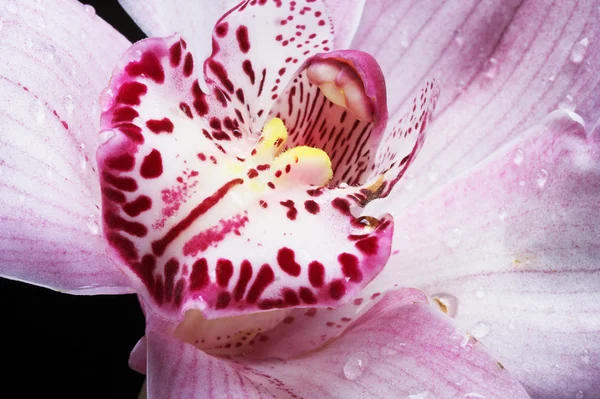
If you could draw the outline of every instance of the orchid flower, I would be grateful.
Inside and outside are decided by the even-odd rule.
[[[74,1],[44,2],[30,0],[8,5],[2,28],[0,169],[2,173],[0,275],[73,294],[138,294],[146,319],[146,333],[131,353],[130,366],[147,375],[147,397],[324,398],[594,398],[600,395],[600,286],[599,209],[600,179],[599,12],[597,4],[535,1],[477,2],[322,0],[247,0],[238,2],[121,0],[123,6],[151,38],[132,44],[82,5]]]

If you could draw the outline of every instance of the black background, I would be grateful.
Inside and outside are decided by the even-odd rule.
[[[45,397],[80,398],[137,398],[144,377],[128,368],[129,352],[144,332],[144,320],[135,295],[109,296],[72,296],[33,286],[0,278],[0,306],[2,310],[0,325],[0,363],[0,397],[11,398]],[[132,42],[142,39],[144,35],[115,0],[90,0],[81,2],[94,6],[98,15],[122,33]]]

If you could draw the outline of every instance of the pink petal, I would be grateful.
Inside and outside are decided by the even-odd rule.
[[[359,398],[370,397],[425,398],[527,398],[525,391],[484,349],[482,345],[471,339],[445,316],[428,305],[396,306],[394,293],[389,295],[353,325],[340,338],[321,350],[293,360],[238,363],[211,357],[191,346],[157,334],[150,334],[148,338],[149,357],[148,390],[150,397],[218,397],[227,396],[244,398],[253,397]]]
[[[598,196],[600,189],[600,133],[587,131],[576,114],[558,111],[505,147],[471,172],[450,183],[403,213],[397,224],[404,227],[393,237],[397,253],[384,272],[373,284],[381,290],[392,282],[418,287],[448,303],[459,324],[481,340],[522,383],[534,398],[574,398],[580,390],[589,398],[600,395],[600,308],[598,301],[600,290],[600,249],[598,242],[600,219]]]
[[[13,13],[6,11],[2,19],[1,53],[6,55],[0,64],[1,110],[0,171],[2,175],[0,213],[3,234],[0,243],[0,275],[10,278],[73,293],[129,293],[128,281],[107,254],[99,222],[99,186],[96,176],[95,148],[99,117],[96,100],[118,58],[130,43],[98,17],[85,11],[84,6],[76,2],[45,3],[21,1]]]
[[[103,128],[110,130],[98,152],[103,199],[104,232],[112,247],[127,265],[122,269],[137,282],[141,293],[155,311],[172,320],[180,320],[187,308],[201,309],[206,317],[212,318],[270,309],[300,306],[333,306],[349,300],[380,271],[389,256],[393,223],[387,215],[379,215],[376,224],[365,226],[346,196],[362,197],[357,202],[369,200],[358,188],[321,190],[294,173],[302,167],[301,156],[283,167],[259,162],[252,131],[228,101],[221,103],[222,97],[203,94],[186,59],[193,59],[183,40],[172,37],[165,39],[150,39],[137,43],[127,52],[104,96]]]
[[[352,47],[372,54],[382,66],[389,89],[388,105],[392,117],[420,84],[431,76],[439,76],[443,88],[437,115],[431,133],[436,139],[429,144],[411,172],[421,178],[412,191],[411,199],[427,191],[433,184],[428,180],[446,181],[480,161],[558,106],[574,107],[589,124],[595,124],[600,116],[598,91],[600,58],[599,9],[593,2],[570,3],[545,1],[454,2],[394,1],[372,1],[366,8]]]
[[[144,335],[137,343],[130,354],[129,361],[129,366],[134,370],[142,374],[146,374],[147,366],[147,339]]]
[[[323,0],[332,19],[334,30],[334,49],[340,49],[349,48],[355,36],[357,30],[360,24],[366,2],[366,0]]]
[[[240,111],[246,120],[250,121],[251,131],[259,131],[266,121],[270,110],[275,101],[285,89],[298,68],[310,57],[318,53],[330,51],[333,47],[332,28],[324,4],[318,0],[305,3],[258,0],[256,1],[245,1],[218,21],[213,33],[213,53],[204,65],[206,77],[213,81],[214,90],[220,90],[227,99],[231,98],[231,105]]]

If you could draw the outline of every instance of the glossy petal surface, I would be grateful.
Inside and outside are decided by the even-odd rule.
[[[431,134],[433,138],[412,171],[411,191],[398,201],[405,205],[429,190],[435,184],[446,181],[480,161],[560,105],[577,111],[589,125],[594,126],[600,118],[598,97],[600,44],[597,4],[591,1],[568,2],[546,1],[455,2],[390,0],[370,2],[366,8],[352,47],[371,53],[381,65],[390,88],[388,100],[391,118],[409,99],[415,89],[432,76],[438,76],[444,88]]]
[[[130,43],[96,16],[86,13],[82,5],[75,2],[46,3],[23,1],[16,5],[8,5],[3,13],[0,49],[5,56],[0,66],[0,171],[1,175],[0,216],[3,232],[0,241],[0,275],[63,291],[86,294],[129,292],[128,281],[107,254],[100,226],[100,195],[94,153],[97,141],[99,111],[96,98],[109,77],[113,66]]]
[[[198,308],[209,318],[253,311],[296,306],[331,306],[351,298],[381,270],[390,253],[392,222],[387,215],[377,216],[376,224],[366,225],[359,220],[360,210],[351,208],[348,198],[356,189],[321,190],[313,185],[311,169],[320,158],[313,149],[296,147],[279,154],[285,143],[285,137],[271,142],[272,137],[257,141],[243,122],[220,97],[203,94],[186,60],[192,57],[183,40],[173,37],[166,39],[150,39],[136,44],[125,57],[103,97],[104,113],[102,117],[107,139],[98,152],[103,192],[103,211],[106,238],[128,266],[125,271],[142,284],[143,295],[167,317],[179,319],[186,308]]]
[[[581,390],[589,398],[600,395],[600,307],[597,300],[600,290],[600,264],[598,194],[600,190],[600,142],[597,132],[586,131],[577,115],[559,111],[505,147],[476,169],[442,188],[403,214],[398,223],[405,227],[395,235],[395,246],[398,250],[383,273],[374,283],[379,289],[393,281],[425,290],[429,295],[453,298],[458,304],[450,304],[460,326],[482,341],[510,372],[518,378],[535,398],[573,398]]]
[[[322,350],[298,359],[287,361],[270,361],[245,365],[212,358],[188,345],[156,334],[149,335],[149,372],[148,388],[150,397],[184,397],[190,393],[207,397],[218,397],[228,394],[241,398],[264,397],[287,398],[291,397],[372,398],[402,397],[469,398],[528,398],[518,383],[487,354],[481,344],[469,339],[464,332],[456,328],[448,318],[428,305],[395,306],[394,294],[390,294],[368,313],[351,326],[345,334]]]

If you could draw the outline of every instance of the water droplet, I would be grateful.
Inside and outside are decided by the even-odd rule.
[[[439,177],[439,171],[436,167],[432,165],[429,169],[427,174],[429,179],[431,182],[435,182]]]
[[[394,348],[391,346],[385,345],[381,347],[380,351],[382,355],[387,356],[393,356],[398,354],[398,351]]]
[[[359,352],[350,356],[346,361],[343,367],[343,372],[345,377],[349,380],[354,380],[360,377],[364,372],[366,368],[367,364],[367,354],[364,352]]]
[[[516,165],[521,165],[524,159],[524,152],[522,149],[518,148],[519,149],[516,149],[513,155],[513,163]]]
[[[491,328],[488,324],[481,322],[477,322],[471,329],[470,331],[473,337],[477,339],[480,339],[488,335],[491,330]]]
[[[484,399],[487,397],[482,394],[475,392],[465,393],[464,397],[468,399]]]
[[[582,391],[578,391],[579,392],[576,392],[574,397],[576,398],[574,399],[584,399],[585,397],[585,393]]]
[[[36,100],[34,103],[33,108],[33,112],[35,120],[38,125],[43,125],[45,122],[47,114],[45,106],[40,100]]]
[[[496,77],[498,69],[498,61],[494,58],[490,58],[487,63],[486,71],[484,74],[485,77],[489,79],[493,79]]]
[[[63,100],[63,103],[68,115],[72,115],[75,108],[75,105],[74,100],[72,95],[66,95]]]
[[[21,193],[18,197],[20,203],[23,204],[25,201],[26,200],[26,196],[22,194]]]
[[[531,373],[536,371],[536,367],[533,365],[529,363],[523,363],[523,365],[522,366],[525,371]]]
[[[584,350],[581,357],[581,361],[585,364],[590,364],[590,359],[589,352],[588,350]]]
[[[536,182],[538,186],[538,187],[543,188],[545,185],[547,181],[548,177],[548,173],[545,169],[541,169],[536,175]]]
[[[481,299],[485,296],[485,292],[483,288],[481,287],[479,287],[475,292],[476,297],[480,299]]]
[[[9,0],[9,1],[6,5],[6,10],[12,14],[16,14],[18,11],[18,7],[14,0]]]
[[[412,191],[414,188],[416,183],[415,179],[412,176],[406,175],[403,177],[404,183],[404,189],[407,191]]]
[[[458,246],[459,245],[461,240],[462,232],[459,228],[455,228],[446,232],[444,240],[445,244],[450,248],[453,248]]]
[[[576,107],[573,97],[570,95],[566,95],[564,99],[558,104],[558,108],[561,109],[572,111],[574,111]]]
[[[500,207],[498,210],[498,217],[500,221],[504,221],[505,220],[507,216],[507,212],[505,208],[504,207]]]
[[[518,181],[518,185],[522,187],[525,186],[526,182],[525,177],[522,175],[520,175]]]
[[[571,62],[575,64],[579,64],[583,61],[586,56],[589,43],[589,39],[586,37],[582,39],[582,40],[575,44],[571,50],[570,57]]]
[[[96,12],[94,7],[90,5],[84,5],[84,9],[87,15],[88,14],[90,16],[94,16]]]
[[[400,45],[404,48],[408,48],[410,45],[410,40],[407,33],[405,31],[401,31],[399,34],[399,41]]]
[[[464,44],[464,38],[460,36],[456,36],[454,39],[454,41],[458,47],[462,47]]]
[[[429,393],[428,391],[424,391],[415,394],[409,395],[405,398],[410,399],[430,399],[428,395],[429,395]]]
[[[447,293],[438,293],[433,295],[432,294],[432,298],[438,305],[444,313],[451,317],[455,317],[457,312],[459,299],[455,296]]]
[[[346,189],[350,186],[345,182],[343,182],[339,184],[338,187],[338,188],[342,189]]]
[[[28,36],[25,40],[26,47],[32,49],[34,45],[33,40],[29,37]]]
[[[82,41],[85,41],[87,37],[87,35],[84,29],[81,29],[80,32],[80,37]]]
[[[555,81],[556,77],[556,76],[557,75],[553,74],[548,77],[548,81],[553,82]]]
[[[99,233],[99,226],[94,215],[89,215],[88,218],[87,222],[87,226],[92,235],[98,235]]]
[[[48,44],[44,46],[44,51],[46,56],[48,60],[52,60],[55,58],[56,54],[56,48],[52,45]]]

